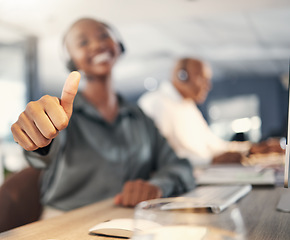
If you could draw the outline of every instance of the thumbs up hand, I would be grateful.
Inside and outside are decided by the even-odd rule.
[[[11,129],[15,142],[19,143],[25,150],[32,151],[47,146],[57,136],[59,132],[67,127],[72,114],[73,102],[77,92],[80,79],[80,74],[76,71],[70,73],[64,85],[62,92],[61,99],[47,95],[44,96],[37,101],[33,101],[28,103],[25,110],[20,115],[17,121],[12,125]]]

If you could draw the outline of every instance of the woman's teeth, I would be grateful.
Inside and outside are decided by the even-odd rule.
[[[111,56],[108,52],[104,52],[104,53],[99,54],[94,57],[93,56],[92,62],[95,64],[97,64],[110,61],[111,57]]]

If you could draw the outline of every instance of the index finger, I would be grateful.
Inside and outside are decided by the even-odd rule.
[[[77,92],[80,79],[81,76],[79,72],[75,71],[71,72],[66,80],[66,81],[63,88],[61,98],[61,104],[69,119],[70,117],[72,112],[73,102]]]

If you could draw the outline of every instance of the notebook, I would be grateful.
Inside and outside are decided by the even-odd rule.
[[[118,219],[114,219],[103,222],[96,225],[89,229],[89,234],[92,235],[102,236],[107,237],[111,237],[128,239],[132,237],[133,235],[134,230],[136,229],[140,231],[145,231],[149,229],[155,228],[159,228],[162,226],[161,225],[152,221],[147,220],[143,219],[139,219],[134,224],[134,219],[128,218],[120,218]]]
[[[163,206],[163,210],[181,210],[190,209],[198,211],[209,211],[213,213],[220,213],[232,204],[236,202],[240,199],[245,196],[251,191],[252,187],[249,183],[245,185],[225,185],[205,186],[201,186],[192,191],[181,196],[187,199],[186,201],[178,201],[167,204]],[[190,199],[190,201],[187,200]]]

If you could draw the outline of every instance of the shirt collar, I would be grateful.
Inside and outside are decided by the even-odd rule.
[[[74,111],[82,111],[90,115],[92,115],[98,118],[102,119],[102,117],[98,110],[90,103],[85,99],[81,92],[78,92],[75,98],[74,103],[74,107],[73,105]],[[136,111],[134,105],[123,98],[121,95],[117,94],[118,101],[119,105],[119,116],[132,115]]]
[[[195,104],[193,100],[191,99],[187,99],[183,98],[183,97],[173,85],[171,82],[165,81],[167,82],[162,82],[160,86],[160,89],[162,93],[171,99],[175,101],[182,102],[186,102],[193,103]]]

